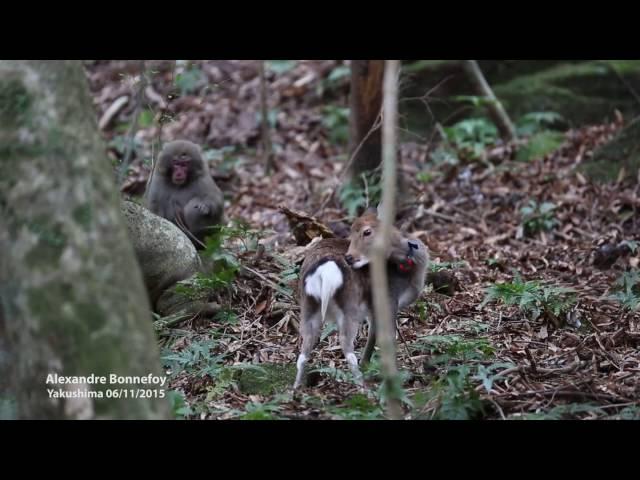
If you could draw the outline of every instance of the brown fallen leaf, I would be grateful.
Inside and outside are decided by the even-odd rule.
[[[543,325],[537,334],[537,337],[542,340],[543,340],[549,337],[548,332],[546,325]]]
[[[254,311],[255,314],[258,315],[264,311],[267,303],[265,299],[265,301],[260,302],[256,307]]]

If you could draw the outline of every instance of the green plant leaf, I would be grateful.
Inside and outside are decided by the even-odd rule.
[[[350,69],[348,66],[342,65],[333,69],[329,75],[327,79],[330,82],[335,82],[350,75]]]
[[[291,70],[296,66],[297,62],[294,60],[270,60],[266,62],[266,68],[267,68],[275,73],[280,75],[285,73]]]
[[[516,124],[516,128],[518,135],[525,136],[532,135],[544,131],[553,126],[562,126],[566,125],[566,121],[560,114],[553,112],[531,112],[520,118]]]
[[[194,66],[176,75],[175,82],[176,88],[177,86],[182,95],[192,94],[207,84],[207,77],[201,70]]]

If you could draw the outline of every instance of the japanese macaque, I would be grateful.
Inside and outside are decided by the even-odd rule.
[[[211,233],[211,227],[222,223],[224,201],[223,194],[212,178],[202,157],[200,146],[188,141],[178,140],[166,144],[160,153],[148,190],[147,199],[149,209],[154,213],[171,221],[186,233],[197,248],[203,248],[205,237]]]
[[[312,351],[319,339],[324,322],[328,319],[337,322],[342,352],[356,380],[361,384],[362,376],[354,350],[354,342],[362,322],[367,319],[369,326],[369,334],[362,358],[362,364],[368,363],[374,350],[376,339],[371,283],[368,265],[371,246],[380,222],[376,213],[369,211],[353,223],[349,239],[324,239],[311,249],[301,267],[299,290],[301,311],[301,325],[302,347],[297,362],[297,373],[294,388],[301,387],[304,377],[304,368]],[[411,304],[418,298],[424,287],[428,260],[428,254],[425,246],[419,239],[406,237],[399,230],[394,228],[388,255],[387,269],[393,321],[399,310]]]

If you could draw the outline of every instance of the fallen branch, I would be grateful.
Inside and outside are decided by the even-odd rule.
[[[295,302],[295,298],[291,295],[288,292],[278,285],[259,272],[250,268],[251,267],[241,266],[241,271],[246,272],[255,277],[261,280],[267,284],[272,288],[280,293],[289,299]]]
[[[118,98],[109,106],[100,119],[98,125],[100,130],[105,130],[109,125],[113,119],[122,109],[129,101],[129,96],[124,95]]]
[[[478,64],[475,60],[464,60],[462,65],[470,81],[472,82],[477,93],[483,96],[489,100],[488,107],[489,112],[500,132],[502,137],[505,141],[510,141],[516,138],[516,130],[511,120],[505,110],[502,104],[496,97],[493,91],[486,80]]]
[[[117,185],[121,185],[123,181],[126,171],[130,163],[132,154],[134,149],[134,139],[138,128],[138,124],[145,90],[147,85],[147,81],[145,73],[145,61],[141,61],[141,68],[140,81],[135,99],[135,109],[133,115],[131,126],[127,135],[128,139],[126,152],[120,167],[118,170],[117,181]]]
[[[524,392],[506,392],[494,396],[503,397],[501,396],[512,397],[521,397],[534,395],[549,396],[576,397],[589,398],[599,400],[619,401],[630,402],[627,398],[615,395],[600,393],[586,392],[577,390],[561,389],[546,389],[542,390],[532,390]]]

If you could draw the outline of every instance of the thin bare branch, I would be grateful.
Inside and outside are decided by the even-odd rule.
[[[268,90],[265,69],[265,60],[260,60],[259,65],[260,93],[261,109],[261,123],[263,158],[266,172],[269,173],[274,169],[272,148],[268,115]]]
[[[399,61],[390,60],[386,61],[383,92],[383,107],[384,111],[383,126],[383,191],[381,221],[381,228],[374,241],[371,261],[373,290],[375,291],[374,300],[375,319],[378,336],[378,343],[381,351],[382,369],[383,375],[389,387],[389,396],[387,404],[387,413],[390,418],[397,419],[402,418],[402,412],[396,389],[398,380],[396,361],[395,330],[395,321],[392,317],[392,310],[389,295],[385,252],[389,249],[391,229],[393,224],[395,208],[396,182],[396,156],[397,88]]]
[[[374,123],[367,133],[359,143],[344,166],[339,176],[339,183],[332,191],[330,195],[326,198],[320,206],[312,215],[315,216],[322,212],[333,198],[334,198],[337,191],[342,184],[347,173],[350,169],[353,162],[364,144],[373,133],[381,127],[382,123],[382,107]]]
[[[139,118],[141,111],[145,91],[147,84],[145,60],[140,61],[141,74],[135,99],[135,109],[133,115],[132,122],[127,135],[127,148],[121,165],[118,171],[117,180],[117,185],[121,185],[132,158],[134,146],[134,140],[138,127]]]
[[[503,138],[508,141],[515,139],[517,135],[513,123],[504,109],[502,104],[496,97],[493,91],[486,80],[478,64],[475,60],[464,60],[463,67],[469,79],[473,84],[477,92],[490,100],[488,107],[489,111]]]

